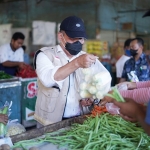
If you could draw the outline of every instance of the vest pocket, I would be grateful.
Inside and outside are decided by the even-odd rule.
[[[59,90],[54,88],[50,89],[52,90],[42,90],[41,100],[40,105],[41,110],[46,111],[44,112],[52,113],[54,111],[56,104],[56,103],[58,99],[59,94]]]

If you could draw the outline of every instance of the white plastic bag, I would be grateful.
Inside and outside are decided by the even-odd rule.
[[[7,131],[6,136],[10,136],[20,134],[26,131],[25,127],[19,123],[18,124],[18,119],[17,119],[10,121],[7,125]]]
[[[112,103],[106,103],[106,106],[105,104],[107,111],[111,114],[116,115],[120,114],[119,110],[121,109]]]
[[[106,93],[110,90],[111,81],[111,77],[109,73],[109,72],[104,70],[104,71],[95,70],[95,69],[91,67],[89,68],[82,69],[82,71],[84,75],[84,79],[82,83],[81,83],[79,87],[80,89],[80,94],[81,98],[88,98],[99,99],[99,100],[103,98]]]

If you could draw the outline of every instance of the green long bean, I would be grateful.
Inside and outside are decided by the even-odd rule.
[[[78,149],[87,150],[123,150],[150,150],[150,137],[146,134],[144,133],[143,129],[135,124],[124,120],[118,116],[113,116],[107,113],[101,115],[94,118],[90,117],[85,120],[83,124],[76,124],[72,126],[69,130],[59,132],[53,133],[48,133],[41,139],[31,140],[18,143],[15,143],[14,147],[21,147],[21,144],[25,146],[27,142],[29,146],[32,142],[35,144],[39,142],[49,142],[63,147],[64,146],[68,146],[68,149],[75,150],[80,150]]]

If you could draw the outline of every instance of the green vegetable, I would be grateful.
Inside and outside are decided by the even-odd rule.
[[[3,137],[4,137],[4,136],[6,133],[6,125],[2,123],[0,123],[0,136]],[[4,106],[3,111],[2,109],[2,114],[7,114],[8,112],[8,106]]]
[[[8,106],[5,106],[2,112],[2,114],[7,114],[8,112]]]
[[[8,79],[12,78],[12,76],[8,74],[4,73],[6,72],[0,71],[0,79]]]
[[[32,139],[34,140],[21,141],[17,143],[14,144],[14,147],[20,147],[30,145],[34,145],[34,146],[42,142],[50,142],[57,145],[64,147],[68,146],[68,149],[75,150],[125,150],[123,149],[130,150],[146,150],[150,149],[150,139],[148,135],[144,133],[143,129],[141,127],[137,127],[136,124],[123,120],[121,117],[117,116],[113,116],[107,113],[101,115],[94,118],[90,117],[86,120],[84,122],[82,125],[77,123],[72,125],[70,130],[53,132],[54,133],[48,133],[44,135],[46,136],[42,138]]]
[[[112,98],[119,102],[125,102],[124,98],[123,98],[117,88],[118,87],[113,87],[112,90],[112,94],[109,94],[109,93],[105,95]]]

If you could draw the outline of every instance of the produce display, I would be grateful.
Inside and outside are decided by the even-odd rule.
[[[0,150],[11,150],[11,147],[7,144],[4,144],[0,145]],[[35,147],[31,147],[31,148],[28,149],[30,150],[39,150],[39,149]],[[13,148],[13,150],[23,150],[23,148]]]
[[[18,77],[26,78],[30,78],[37,77],[35,70],[29,65],[26,65],[25,68],[19,70],[16,75]]]
[[[110,52],[112,56],[113,59],[114,57],[117,61],[124,53],[124,49],[123,51],[124,47],[124,43],[122,42],[115,42],[112,47],[110,51]]]
[[[82,70],[84,75],[84,83],[83,81],[80,85],[80,95],[83,99],[84,98],[102,99],[107,92],[108,94],[108,92],[110,89],[111,78],[110,74],[106,71],[100,72],[96,74],[93,75],[92,73],[92,69],[91,68],[87,68]]]
[[[7,144],[4,144],[0,145],[0,150],[10,150],[10,146]]]
[[[91,112],[92,116],[95,117],[98,115],[102,114],[103,113],[108,112],[105,106],[102,106],[94,105],[93,110]]]
[[[15,135],[20,134],[26,131],[23,125],[22,125],[18,123],[14,122],[15,123],[9,123],[7,126],[7,131],[6,136],[11,136]]]
[[[93,40],[87,40],[84,45],[83,49],[88,53],[94,54],[95,55],[101,57],[106,54],[108,53],[108,42],[107,41]]]
[[[7,75],[4,71],[0,71],[0,79],[8,79],[12,78],[12,76],[8,74]]]
[[[124,149],[129,150],[146,150],[150,149],[150,139],[148,135],[144,133],[143,129],[135,124],[124,120],[120,117],[115,115],[111,115],[107,113],[94,117],[89,117],[85,120],[83,124],[73,124],[69,130],[62,131],[58,132],[49,133],[45,134],[45,137],[35,139],[31,140],[20,141],[20,142],[14,144],[14,148],[17,147],[21,147],[25,149],[25,146],[29,145],[34,146],[35,146],[40,143],[45,142],[49,142],[60,146],[61,147],[67,146],[69,148],[67,149],[76,150],[120,150]]]

